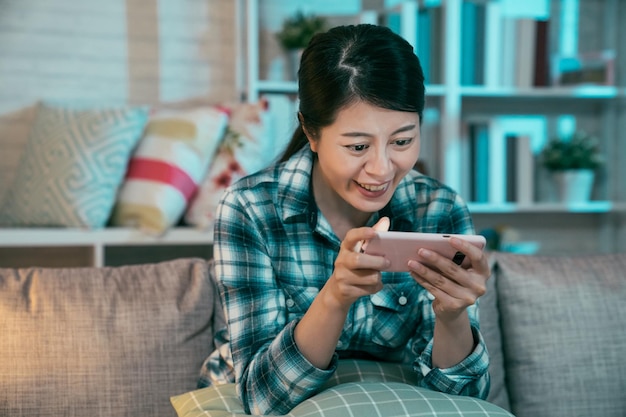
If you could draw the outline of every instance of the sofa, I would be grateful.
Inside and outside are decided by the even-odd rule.
[[[25,416],[135,416],[240,416],[243,412],[232,385],[196,390],[196,382],[201,364],[214,347],[214,332],[225,324],[210,261],[193,257],[157,263],[114,267],[0,269],[0,416],[20,417]],[[492,385],[488,401],[445,397],[404,384],[407,375],[397,366],[382,374],[377,363],[354,363],[339,367],[347,370],[334,384],[292,412],[292,416],[341,416],[466,415],[534,417],[622,417],[626,415],[626,302],[626,253],[552,257],[491,252],[492,272],[487,293],[481,298],[480,323],[491,357]]]

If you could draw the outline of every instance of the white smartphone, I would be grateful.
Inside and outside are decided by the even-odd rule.
[[[470,264],[465,255],[452,247],[449,241],[450,237],[456,237],[466,240],[482,250],[486,247],[486,240],[484,236],[480,235],[448,234],[409,232],[388,231],[384,232],[379,231],[376,236],[367,242],[364,246],[364,252],[368,254],[384,256],[391,261],[391,265],[386,271],[404,272],[409,270],[407,264],[410,259],[418,260],[417,253],[420,248],[425,248],[442,255],[450,259],[458,265],[467,268]]]

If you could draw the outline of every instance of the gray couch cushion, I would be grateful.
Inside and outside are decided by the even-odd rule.
[[[175,412],[169,401],[170,397],[195,388],[202,359],[212,350],[212,333],[213,297],[217,294],[208,276],[206,260],[186,259],[147,265],[103,268],[49,269],[0,269],[0,416],[174,416]]]
[[[510,404],[505,379],[504,357],[503,356],[499,309],[497,295],[497,280],[495,264],[495,256],[490,256],[490,266],[492,270],[492,275],[487,283],[487,292],[479,299],[479,313],[480,329],[486,344],[490,359],[489,371],[491,380],[491,388],[487,400],[490,402],[510,411]]]
[[[513,413],[518,417],[559,417],[586,416],[623,417],[626,409],[626,302],[626,254],[571,257],[549,257],[497,254],[497,289],[506,368],[506,376]]]

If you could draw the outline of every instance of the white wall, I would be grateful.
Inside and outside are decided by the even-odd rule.
[[[235,0],[0,0],[0,197],[4,193],[21,154],[33,114],[33,105],[39,100],[65,101],[77,104],[153,104],[202,97],[212,101],[236,100],[236,49]]]

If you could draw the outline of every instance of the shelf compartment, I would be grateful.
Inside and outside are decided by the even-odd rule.
[[[552,202],[528,204],[502,203],[504,204],[476,203],[468,202],[468,208],[472,214],[482,214],[505,213],[517,214],[522,213],[601,213],[620,212],[625,210],[625,204],[616,204],[610,201],[598,201],[568,204],[562,203],[552,203]]]

